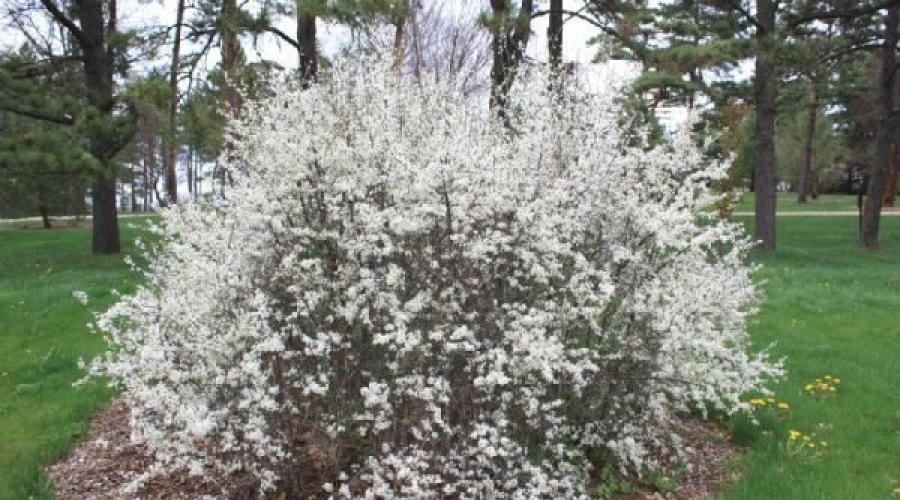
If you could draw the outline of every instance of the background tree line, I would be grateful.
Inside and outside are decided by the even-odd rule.
[[[861,1],[839,0],[670,0],[663,2],[612,0],[495,0],[454,4],[416,0],[299,0],[240,4],[233,0],[179,0],[168,4],[175,22],[165,26],[122,24],[118,0],[5,0],[5,30],[21,42],[0,55],[0,214],[10,217],[40,213],[49,227],[51,214],[84,213],[89,192],[94,227],[93,250],[98,253],[119,252],[118,211],[145,211],[226,190],[230,176],[215,161],[227,150],[226,117],[238,115],[245,100],[261,97],[278,63],[248,56],[262,41],[297,53],[291,75],[307,86],[328,72],[329,58],[323,53],[321,27],[326,24],[346,27],[345,51],[390,52],[396,71],[416,77],[425,74],[454,79],[474,98],[484,95],[492,111],[501,117],[520,110],[508,110],[508,94],[521,67],[538,63],[527,55],[537,20],[546,17],[548,65],[563,86],[573,67],[562,59],[566,26],[575,20],[592,27],[598,57],[634,60],[642,72],[633,84],[634,110],[647,121],[659,122],[658,109],[675,106],[690,109],[701,137],[710,139],[710,158],[734,158],[730,179],[720,189],[748,188],[755,192],[755,234],[764,249],[775,249],[776,183],[790,184],[802,204],[824,192],[837,190],[860,195],[860,245],[877,248],[881,209],[893,204],[898,160],[898,131],[897,35],[900,0]]]

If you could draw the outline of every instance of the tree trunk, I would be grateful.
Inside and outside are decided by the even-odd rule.
[[[49,211],[45,203],[41,202],[38,207],[42,220],[42,225],[44,229],[51,229],[52,225],[49,216]]]
[[[187,178],[188,198],[193,200],[194,189],[193,155],[194,157],[193,148],[188,147],[188,159],[186,172],[187,174]]]
[[[775,49],[775,15],[776,7],[772,0],[757,0],[757,15],[760,25],[757,29],[757,55],[755,65],[754,93],[757,117],[755,127],[755,170],[754,175],[755,203],[755,239],[759,241],[759,247],[764,250],[774,250],[776,246],[776,174],[777,170],[774,137],[777,112],[775,100],[776,84],[775,79],[777,68]]]
[[[894,207],[897,184],[898,164],[900,161],[900,148],[895,140],[892,150],[892,156],[889,168],[887,174],[886,184],[882,206],[883,207]]]
[[[239,12],[236,0],[223,0],[222,7],[222,24],[219,28],[221,40],[222,64],[226,79],[222,91],[228,116],[237,117],[241,106],[241,100],[236,86],[239,79],[238,73],[241,60],[241,49],[239,39],[239,29],[238,24]]]
[[[559,77],[562,63],[563,33],[563,4],[562,0],[551,0],[550,6],[547,35],[548,39],[548,50],[550,70],[553,77]]]
[[[879,125],[876,138],[876,148],[875,161],[871,167],[867,191],[860,226],[860,245],[867,249],[874,249],[878,247],[879,228],[882,204],[886,188],[887,175],[892,159],[892,147],[898,126],[898,114],[894,107],[894,84],[897,65],[895,48],[897,41],[898,15],[900,15],[900,6],[892,6],[887,9],[885,20],[884,48],[881,52],[881,66],[879,82],[879,94],[880,108]]]
[[[120,252],[119,232],[116,209],[116,182],[114,177],[101,176],[94,182],[92,195],[93,221],[93,228],[92,249],[95,254],[112,254]]]
[[[78,4],[78,14],[81,28],[80,43],[83,54],[87,99],[91,105],[104,115],[104,119],[111,119],[114,102],[113,61],[115,49],[107,38],[115,33],[116,25],[116,2],[112,0],[108,4],[109,24],[105,26],[104,17],[104,2],[100,0],[81,0]],[[90,135],[90,149],[94,157],[100,160],[105,168],[95,177],[93,195],[93,229],[92,248],[94,253],[107,254],[120,252],[119,233],[117,219],[116,186],[116,169],[112,158],[121,148],[114,137],[119,131],[110,132],[103,127],[99,127]]]
[[[304,11],[298,4],[297,19],[297,34],[299,65],[300,77],[305,87],[316,78],[318,66],[318,62],[316,42],[316,14]]]
[[[811,84],[811,99],[808,111],[807,126],[804,151],[804,162],[798,184],[798,203],[806,203],[808,194],[811,190],[812,177],[815,159],[815,154],[814,147],[817,122],[817,118],[819,97],[818,83],[814,75]]]
[[[393,44],[393,57],[392,70],[398,73],[402,70],[405,53],[405,42],[404,31],[406,19],[402,16],[398,16],[393,23],[395,28]]]
[[[177,203],[178,196],[177,185],[176,165],[178,144],[176,129],[177,129],[177,109],[179,100],[178,83],[178,77],[180,61],[181,31],[185,6],[184,0],[178,0],[175,30],[169,79],[170,100],[168,114],[168,129],[169,135],[166,141],[166,149],[164,159],[164,166],[166,173],[166,190],[169,202],[173,204]]]
[[[530,35],[530,23],[533,6],[533,0],[522,0],[519,15],[512,19],[508,0],[491,0],[493,20],[497,24],[494,28],[492,40],[492,48],[493,58],[491,72],[492,85],[491,89],[490,106],[505,123],[507,122],[508,94],[514,80],[517,67],[521,60]]]

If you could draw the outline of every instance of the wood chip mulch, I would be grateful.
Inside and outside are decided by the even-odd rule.
[[[653,491],[641,491],[627,495],[618,495],[615,500],[708,500],[714,498],[737,479],[739,472],[734,466],[740,451],[730,440],[730,435],[718,424],[691,418],[678,422],[677,427],[679,434],[683,439],[684,454],[681,467],[674,463],[664,463],[663,468],[673,472],[682,469],[682,473],[676,473],[677,485],[673,491],[664,493]],[[685,462],[688,470],[683,470]]]
[[[123,488],[130,480],[148,469],[153,460],[147,450],[130,442],[129,409],[120,399],[98,415],[91,424],[89,436],[66,457],[49,468],[48,473],[54,483],[57,500],[170,500],[219,499],[226,498],[220,485],[220,478],[191,476],[186,473],[160,477],[149,481],[140,492],[129,496],[123,493]],[[680,423],[679,430],[684,440],[686,468],[682,465],[676,489],[665,493],[646,491],[616,496],[615,500],[709,500],[735,479],[737,473],[733,466],[738,450],[729,441],[727,433],[715,424],[690,419]],[[674,464],[668,464],[672,469],[676,468]]]
[[[132,444],[130,438],[130,411],[124,402],[120,400],[115,402],[93,420],[87,439],[81,443],[65,458],[49,468],[48,474],[54,483],[56,496],[58,500],[179,500],[192,500],[202,498],[226,498],[212,479],[184,474],[157,478],[148,482],[139,493],[129,496],[124,494],[123,489],[131,480],[147,470],[153,461],[151,454],[143,447]]]

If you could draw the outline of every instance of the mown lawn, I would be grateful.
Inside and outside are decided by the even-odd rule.
[[[765,265],[760,275],[769,299],[751,329],[759,346],[777,342],[774,353],[787,357],[788,378],[776,387],[778,400],[790,403],[790,410],[762,410],[759,428],[735,421],[735,439],[751,449],[737,466],[743,475],[723,497],[729,499],[887,499],[900,481],[900,217],[883,220],[885,250],[866,254],[855,247],[856,219],[851,217],[779,218],[779,250],[773,255],[753,255],[754,260]],[[90,309],[101,309],[113,299],[109,289],[129,290],[133,279],[119,257],[89,256],[89,231],[84,229],[38,230],[0,230],[0,499],[50,498],[49,486],[40,471],[58,458],[85,432],[89,419],[112,394],[95,385],[76,391],[70,384],[80,376],[75,364],[79,357],[87,358],[102,348],[102,341],[86,329],[90,311],[71,297],[72,290],[84,290],[91,295]],[[790,429],[817,433],[817,441],[828,441],[828,451],[820,459],[789,456],[783,447]],[[836,395],[817,399],[804,393],[803,385],[829,374],[842,380]],[[123,223],[125,252],[132,252],[135,233],[134,220]]]
[[[86,324],[91,320],[90,310],[101,309],[112,301],[111,288],[126,291],[132,288],[132,276],[119,256],[91,256],[89,229],[0,229],[0,499],[21,500],[32,498],[51,498],[50,489],[42,472],[44,466],[64,455],[74,441],[83,436],[90,418],[112,394],[98,383],[76,390],[71,384],[81,376],[76,364],[79,358],[89,359],[102,348],[102,339],[88,331]],[[122,223],[124,251],[132,252],[136,230],[129,228],[135,220]],[[87,308],[72,297],[72,290],[85,290],[91,298]]]
[[[853,217],[799,217],[778,219],[779,249],[774,255],[754,255],[753,259],[765,266],[760,274],[768,298],[751,331],[759,345],[776,342],[775,354],[786,357],[787,379],[776,387],[777,399],[791,404],[788,411],[763,410],[763,426],[755,430],[738,423],[736,439],[750,444],[752,450],[740,464],[743,475],[725,497],[732,500],[810,499],[861,500],[890,498],[893,490],[900,487],[900,218],[883,218],[883,251],[867,253],[855,247],[857,220]],[[826,441],[828,450],[821,458],[801,458],[785,453],[784,444],[791,429],[806,433],[817,432],[817,442]],[[841,379],[836,395],[822,398],[808,395],[803,386],[827,375]]]
[[[785,192],[777,194],[777,212],[830,211],[853,212],[858,211],[857,202],[857,198],[855,195],[833,194],[825,194],[821,195],[815,200],[809,199],[807,203],[803,204],[798,203],[796,193]],[[752,212],[754,208],[755,199],[752,191],[744,194],[741,200],[735,205],[734,210],[740,212]]]

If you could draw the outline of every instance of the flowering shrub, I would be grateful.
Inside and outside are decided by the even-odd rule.
[[[540,77],[524,75],[515,95],[509,128],[494,122],[449,86],[435,81],[407,82],[382,69],[347,64],[307,91],[282,85],[269,99],[250,107],[232,130],[235,140],[227,165],[236,182],[219,208],[185,205],[164,212],[161,248],[151,257],[145,285],[101,316],[98,322],[113,347],[91,369],[120,383],[132,410],[133,438],[155,452],[159,472],[180,468],[245,474],[261,492],[366,498],[580,498],[588,495],[592,461],[636,472],[652,465],[655,452],[677,450],[678,440],[667,425],[676,412],[693,408],[749,409],[739,397],[781,371],[763,356],[746,353],[745,319],[758,301],[744,257],[749,244],[728,221],[699,220],[709,183],[723,173],[719,166],[707,170],[686,132],[654,150],[630,145],[612,84],[600,94],[570,88],[565,95],[550,94]]]

